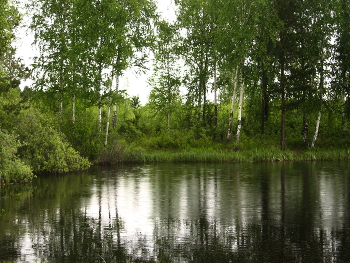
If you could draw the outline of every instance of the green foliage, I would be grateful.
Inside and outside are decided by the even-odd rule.
[[[334,158],[320,152],[295,155],[291,150],[306,150],[314,135],[318,111],[323,112],[317,146],[321,148],[347,147],[350,143],[344,117],[350,112],[349,93],[349,9],[347,0],[327,1],[240,1],[192,0],[174,1],[178,5],[177,20],[174,24],[158,20],[152,0],[129,1],[39,0],[32,1],[34,12],[32,27],[41,52],[36,64],[38,75],[34,76],[38,92],[23,92],[26,103],[21,100],[18,82],[26,73],[20,62],[14,59],[13,50],[10,46],[19,16],[17,10],[9,6],[8,1],[0,0],[0,60],[0,114],[1,128],[18,135],[22,144],[12,148],[12,152],[19,147],[20,157],[36,171],[64,172],[88,167],[88,162],[78,154],[103,163],[158,161],[277,161],[297,159]],[[116,81],[132,63],[142,69],[147,55],[144,51],[151,46],[154,53],[154,73],[149,81],[152,91],[146,106],[141,106],[138,96],[127,99],[127,95],[120,91]],[[245,85],[241,141],[237,144],[226,141],[234,79]],[[112,123],[108,108],[114,104],[118,105],[115,122],[106,130],[107,124]],[[276,148],[281,137],[281,130],[285,131],[285,153]],[[214,89],[221,97],[218,103],[212,103],[209,94]],[[308,135],[305,145],[301,134],[306,119],[308,123]],[[185,88],[186,102],[179,94]],[[47,115],[39,114],[34,105]],[[102,121],[97,117],[101,107]],[[232,133],[238,124],[234,120]],[[7,154],[7,160],[17,161]],[[237,120],[237,110],[232,118]],[[108,142],[103,149],[105,137]],[[235,72],[240,72],[235,79]]]
[[[91,107],[83,110],[81,110],[80,106],[76,108],[77,114],[75,122],[73,122],[71,118],[70,111],[65,115],[64,122],[62,130],[66,137],[75,149],[80,152],[82,156],[89,158],[91,160],[95,159],[102,146],[101,139],[99,135],[98,127],[97,122],[97,118],[98,111],[96,107]]]
[[[199,138],[197,138],[197,132],[190,129],[185,131],[175,130],[167,131],[167,130],[154,133],[150,136],[143,138],[139,143],[142,147],[146,149],[159,150],[173,150],[196,149],[208,149],[215,146],[215,144],[212,140],[212,138],[206,135],[206,131],[202,128],[201,134]]]
[[[20,121],[17,127],[17,131],[20,135],[20,139],[25,143],[19,150],[21,158],[32,167],[35,172],[57,172],[59,173],[87,169],[90,165],[87,159],[81,157],[79,154],[71,145],[62,134],[58,133],[51,125],[46,116],[42,115],[37,110],[29,109],[28,110],[21,112]]]
[[[20,80],[28,77],[28,70],[19,59],[15,58],[15,50],[12,46],[15,37],[14,30],[18,25],[20,21],[20,16],[16,7],[12,6],[10,1],[4,0],[0,0],[0,183],[23,182],[29,181],[34,177],[33,172],[68,172],[68,171],[85,169],[89,167],[89,162],[80,156],[67,141],[64,136],[56,131],[49,115],[40,114],[39,111],[29,106],[33,94],[26,92],[22,98],[21,93],[19,88]],[[50,75],[51,78],[57,78],[56,72]]]
[[[128,163],[135,163],[140,162],[141,159],[142,161],[142,154],[144,151],[141,147],[137,146],[136,145],[127,143],[125,140],[115,140],[114,142],[107,147],[101,151],[98,157],[98,163],[101,164],[105,164]]]
[[[0,118],[1,122],[0,127],[4,129],[11,130],[13,129],[15,124],[17,123],[15,121],[18,117],[18,115],[21,109],[26,105],[21,104],[20,92],[19,88],[15,88],[17,89],[10,89],[10,90],[6,92],[0,93]]]
[[[18,140],[16,135],[10,134],[0,130],[0,184],[14,183],[18,183],[30,181],[34,176],[31,167],[19,159],[17,155],[17,150],[21,145]]]
[[[160,21],[157,25],[158,35],[157,41],[154,47],[155,52],[154,69],[153,75],[149,80],[149,84],[153,87],[149,97],[150,107],[154,108],[158,115],[163,115],[167,121],[167,128],[171,129],[171,118],[175,109],[179,105],[180,97],[180,93],[179,88],[181,84],[180,69],[177,65],[177,57],[173,50],[176,44],[175,36],[176,34],[176,27],[167,23],[166,21]]]
[[[143,137],[143,133],[131,122],[129,121],[125,121],[127,122],[122,123],[119,128],[118,130],[118,134],[129,142],[136,141],[142,138]]]
[[[31,180],[34,176],[30,167],[17,157],[17,150],[21,145],[18,140],[18,136],[13,132],[5,132],[5,130],[12,131],[18,114],[21,109],[18,85],[20,83],[19,79],[23,78],[26,74],[24,72],[24,66],[14,56],[15,51],[11,44],[15,38],[14,30],[19,25],[20,19],[20,15],[16,7],[12,6],[10,1],[6,0],[0,0],[0,184],[26,182]]]
[[[20,16],[18,11],[15,7],[11,5],[9,0],[1,0],[0,3],[0,33],[1,31],[0,38],[0,57],[3,58],[4,56],[8,51],[11,47],[10,46],[14,38],[15,37],[14,32],[15,27],[17,27],[20,21]],[[2,73],[1,70],[0,73]]]
[[[142,145],[147,149],[155,149],[159,150],[161,149],[165,150],[167,149],[171,149],[175,150],[182,149],[188,146],[188,137],[180,133],[175,133],[163,132],[158,135],[158,136],[154,135],[142,141]]]

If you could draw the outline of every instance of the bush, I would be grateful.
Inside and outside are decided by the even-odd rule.
[[[31,181],[34,176],[30,167],[21,161],[16,155],[18,147],[21,146],[17,139],[15,135],[10,134],[3,132],[5,131],[0,130],[0,184],[15,183]]]
[[[72,147],[66,139],[63,134],[59,133],[50,126],[50,124],[44,116],[35,110],[29,109],[21,113],[17,131],[19,134],[21,140],[26,143],[18,149],[22,159],[32,167],[35,172],[57,172],[59,173],[87,169],[90,165],[89,161],[85,158],[82,158],[78,152]]]
[[[117,140],[113,142],[113,143],[99,153],[98,160],[97,160],[99,164],[107,164],[126,163],[130,163],[139,162],[143,159],[142,154],[144,151],[142,148],[129,144],[124,140]]]

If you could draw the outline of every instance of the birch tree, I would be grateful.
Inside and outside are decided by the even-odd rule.
[[[32,180],[33,176],[32,169],[29,165],[18,158],[18,148],[23,145],[19,140],[18,135],[15,134],[16,128],[18,121],[18,111],[22,108],[20,104],[19,88],[20,81],[26,77],[25,68],[21,61],[15,57],[15,48],[12,46],[16,38],[15,31],[21,21],[21,17],[17,8],[11,4],[12,1],[4,0],[0,0],[0,186],[10,183],[20,183]]]
[[[336,32],[335,36],[336,36],[335,60],[336,62],[333,68],[335,73],[333,85],[334,90],[337,95],[343,103],[343,108],[342,125],[343,135],[346,129],[346,119],[348,119],[350,115],[350,102],[349,98],[350,92],[350,56],[349,58],[350,50],[350,5],[349,1],[345,0],[339,0],[335,2],[335,8],[336,29],[335,27]]]
[[[280,105],[281,112],[280,145],[281,150],[285,150],[286,146],[285,137],[285,125],[286,115],[287,105],[286,107],[287,91],[289,90],[288,81],[288,67],[292,62],[292,55],[295,48],[295,44],[293,40],[293,37],[295,33],[293,29],[296,19],[295,15],[296,11],[295,12],[296,5],[291,1],[275,0],[274,5],[275,11],[278,16],[281,22],[282,27],[279,29],[277,43],[275,50],[275,52],[279,65],[279,75],[278,79],[279,83]]]
[[[280,76],[281,95],[285,97],[284,103],[281,103],[281,111],[284,116],[287,110],[301,107],[304,111],[304,121],[303,125],[304,129],[304,140],[306,140],[309,113],[317,109],[317,115],[320,116],[321,104],[326,91],[326,79],[330,77],[327,71],[329,67],[328,63],[332,49],[331,44],[333,33],[333,3],[328,1],[315,1],[309,0],[296,3],[292,1],[287,4],[283,3],[282,9],[276,8],[281,11],[288,7],[289,14],[284,11],[278,15],[280,20],[284,22],[283,26],[280,31],[279,45],[275,50],[279,52],[280,74],[284,68],[284,77]],[[281,133],[281,148],[285,149],[285,142],[283,136],[283,118],[282,116]],[[317,116],[317,123],[321,119]]]
[[[0,2],[0,130],[3,129],[9,130],[13,128],[19,111],[22,108],[20,104],[21,101],[19,97],[19,86],[22,80],[28,78],[29,74],[28,70],[22,62],[21,59],[16,58],[16,50],[13,45],[16,38],[15,31],[20,24],[21,16],[17,8],[10,1],[2,0]]]
[[[70,75],[70,73],[68,69],[71,62],[70,57],[71,53],[69,52],[72,42],[72,32],[70,26],[72,23],[72,5],[70,1],[59,1],[44,0],[40,1],[34,1],[31,3],[34,10],[33,19],[31,27],[35,34],[35,40],[34,44],[38,46],[41,56],[35,58],[36,88],[40,90],[48,90],[58,94],[58,110],[60,127],[62,128],[63,104],[63,99],[66,92],[68,92],[68,86]]]
[[[72,1],[34,0],[32,6],[34,15],[31,27],[35,33],[35,42],[40,48],[40,55],[36,60],[36,67],[37,77],[36,86],[42,90],[49,90],[54,93],[58,93],[60,98],[59,107],[60,122],[62,122],[62,112],[65,96],[73,98],[72,111],[75,119],[75,100],[86,100],[98,107],[98,130],[102,132],[102,110],[106,100],[111,101],[108,97],[112,95],[110,88],[107,84],[113,81],[114,76],[121,76],[124,70],[133,63],[142,67],[146,56],[143,49],[151,44],[153,35],[152,23],[156,18],[154,1],[150,0],[135,1],[91,0],[87,1],[81,0]]]
[[[244,88],[244,84],[242,81],[240,89],[240,94],[238,110],[238,120],[236,138],[236,143],[238,143],[240,139],[241,134],[242,122],[242,110],[243,106]]]
[[[278,19],[277,23],[278,25],[276,39],[271,39],[275,43],[271,54],[278,62],[278,67],[279,71],[278,78],[278,92],[280,99],[281,120],[280,137],[280,144],[281,150],[285,150],[286,146],[286,131],[285,133],[287,111],[301,106],[305,102],[312,98],[315,88],[312,84],[314,80],[316,69],[314,65],[318,62],[319,49],[315,39],[319,40],[310,29],[313,22],[313,18],[312,14],[315,10],[312,1],[306,1],[300,2],[275,0],[272,6],[272,10]],[[304,128],[306,126],[304,121]]]
[[[180,76],[179,75],[180,69],[177,65],[178,61],[176,54],[174,50],[176,47],[176,27],[167,23],[166,21],[160,21],[158,24],[157,40],[154,49],[155,54],[154,63],[154,73],[150,80],[150,84],[152,85],[152,90],[149,97],[150,102],[157,112],[165,114],[167,121],[167,129],[171,130],[171,116],[177,106],[180,99],[180,93],[179,88],[181,84]]]
[[[233,86],[231,110],[230,110],[228,130],[226,138],[230,141],[233,127],[233,119],[237,88],[239,84],[239,75],[243,75],[242,82],[249,77],[243,74],[245,62],[250,58],[250,48],[252,47],[255,31],[253,21],[256,8],[254,1],[227,1],[223,3],[222,9],[219,14],[221,19],[218,27],[219,34],[218,39],[218,47],[219,53],[223,60],[221,68],[232,72],[235,77],[233,79]],[[240,137],[240,132],[237,131]]]
[[[188,102],[196,106],[196,122],[200,125],[206,122],[206,112],[208,88],[208,83],[209,79],[213,74],[213,70],[217,61],[217,56],[215,54],[216,50],[217,18],[218,6],[215,5],[216,1],[194,0],[187,0],[183,1],[174,1],[179,7],[179,14],[177,20],[178,25],[180,29],[184,33],[181,47],[181,51],[184,60],[189,69],[185,79],[188,92],[187,97]]]
[[[316,124],[315,132],[312,140],[311,147],[312,148],[314,147],[318,136],[320,124],[321,118],[321,114],[322,116],[321,110],[319,110],[317,119]]]
[[[260,133],[265,135],[265,127],[268,120],[270,108],[269,105],[274,98],[275,88],[274,81],[277,77],[278,73],[278,69],[276,66],[276,60],[273,54],[275,45],[278,38],[277,36],[280,25],[280,22],[276,13],[274,12],[271,1],[258,1],[257,6],[258,10],[256,18],[256,31],[254,38],[255,45],[250,49],[252,58],[255,63],[255,71],[258,79],[257,82],[260,83],[260,96],[261,100],[260,109]]]
[[[316,93],[312,93],[318,109],[315,131],[311,145],[311,147],[314,147],[316,140],[318,136],[322,112],[322,108],[324,104],[324,96],[330,97],[330,90],[326,87],[330,86],[327,80],[331,78],[330,71],[330,66],[333,47],[332,44],[334,33],[334,20],[333,16],[334,6],[334,2],[324,1],[318,1],[316,5],[312,2],[314,8],[312,14],[310,14],[311,19],[310,23],[311,32],[314,40],[313,47],[316,52],[312,54],[314,63],[316,65],[315,70],[316,78],[310,82],[318,84],[316,88]]]
[[[233,87],[234,85],[233,92],[231,102],[231,106],[229,118],[228,130],[226,139],[229,141],[230,141],[232,135],[233,123],[234,114],[236,97],[236,92],[238,84],[238,67],[236,67],[236,70],[234,74],[235,76],[233,80]]]
[[[109,103],[114,102],[113,127],[116,127],[116,100],[111,97],[113,93],[118,97],[119,78],[127,67],[132,64],[142,67],[146,57],[145,53],[142,53],[145,47],[151,46],[153,42],[152,24],[157,17],[155,13],[155,6],[153,2],[148,0],[127,2],[121,1],[104,0],[102,1],[97,1],[88,9],[92,12],[90,16],[91,24],[86,27],[86,42],[92,52],[87,55],[91,57],[92,70],[94,78],[93,92],[99,108],[99,127],[101,124],[101,109],[107,100]],[[116,82],[114,92],[106,85],[100,84]],[[110,112],[110,105],[108,105],[108,112]],[[107,114],[109,119],[111,114]]]

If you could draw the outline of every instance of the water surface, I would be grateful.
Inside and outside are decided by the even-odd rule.
[[[236,164],[158,164],[135,166],[96,167],[85,173],[37,178],[32,184],[0,188],[0,261],[23,262],[350,262],[350,201],[349,164],[345,162],[292,162],[288,163]]]

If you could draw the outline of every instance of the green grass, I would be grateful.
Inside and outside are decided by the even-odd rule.
[[[315,150],[310,150],[303,153],[301,160],[315,161],[317,160],[321,161],[344,160],[349,160],[350,158],[350,151],[347,149],[313,149]]]
[[[222,149],[206,149],[202,148],[196,149],[172,150],[147,150],[140,148],[134,148],[130,148],[114,150],[105,150],[104,153],[100,155],[98,162],[102,164],[131,163],[149,163],[172,162],[240,162],[268,162],[291,161],[309,161],[340,160],[349,160],[350,156],[350,150],[344,149],[317,149],[301,151],[294,151],[290,150],[282,151],[275,147],[266,147],[244,150]]]

